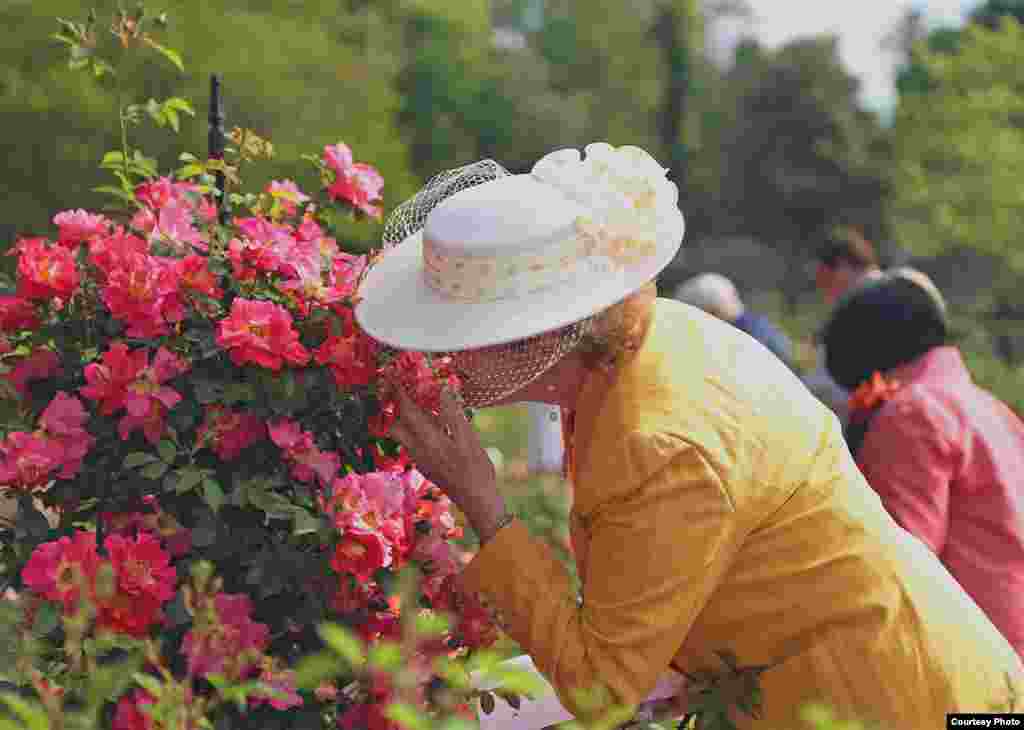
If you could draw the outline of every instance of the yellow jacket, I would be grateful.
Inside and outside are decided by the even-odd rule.
[[[463,588],[477,592],[500,613],[505,630],[529,653],[568,709],[577,710],[572,689],[602,682],[622,705],[642,702],[669,665],[687,672],[724,669],[715,651],[732,651],[741,666],[776,665],[762,674],[763,718],[756,727],[798,728],[798,708],[814,700],[894,730],[942,728],[948,711],[985,711],[1008,700],[1007,676],[1023,693],[1022,668],[1014,651],[925,546],[896,525],[858,471],[844,443],[837,420],[779,360],[745,334],[684,304],[658,299],[651,328],[639,353],[614,377],[593,373],[584,385],[576,408],[571,529],[584,600],[579,605],[560,561],[518,521],[498,533],[469,564],[461,577]],[[741,728],[750,724],[744,714],[732,713]]]

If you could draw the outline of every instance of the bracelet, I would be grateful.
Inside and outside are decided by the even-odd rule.
[[[517,518],[511,511],[506,508],[505,514],[500,518],[495,528],[495,534],[513,522]]]

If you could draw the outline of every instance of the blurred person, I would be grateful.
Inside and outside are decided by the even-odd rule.
[[[852,460],[835,418],[779,360],[746,334],[696,308],[658,297],[654,279],[677,256],[685,230],[676,188],[655,160],[638,148],[600,144],[546,155],[529,174],[486,176],[486,160],[437,177],[394,215],[421,222],[384,250],[360,286],[355,316],[366,334],[396,349],[449,353],[461,380],[459,398],[445,390],[437,414],[419,408],[397,382],[380,388],[398,403],[391,436],[403,445],[420,471],[452,499],[480,539],[481,549],[457,579],[458,590],[481,599],[555,689],[562,705],[588,725],[612,705],[636,708],[670,668],[693,675],[706,670],[731,685],[760,685],[764,727],[796,727],[807,702],[826,702],[842,720],[854,716],[879,727],[935,730],[951,710],[980,712],[1024,694],[1024,668],[1013,649],[931,552],[893,521]],[[511,512],[497,487],[495,470],[464,410],[538,401],[563,408],[567,469],[574,487],[570,534],[581,591],[556,552]],[[610,693],[589,710],[573,691],[596,686]],[[722,710],[739,729],[751,728],[753,720],[734,707]],[[737,674],[723,666],[722,651],[734,655]]]
[[[831,309],[851,290],[882,275],[877,253],[873,245],[856,229],[846,227],[837,229],[828,238],[816,256],[815,282],[817,290],[825,302]],[[830,376],[824,363],[824,353],[818,333],[817,369],[803,376],[804,383],[820,400],[830,407],[844,425],[848,419],[847,408],[849,393]]]
[[[875,247],[860,232],[853,228],[841,228],[828,238],[816,259],[815,281],[818,291],[829,306],[835,306],[843,296],[857,286],[880,276],[882,272]]]
[[[886,274],[843,299],[825,329],[826,364],[838,383],[853,392],[847,442],[861,470],[893,518],[934,552],[1023,657],[1024,653],[1024,423],[1006,405],[973,382],[958,348],[949,343],[945,301],[930,279],[921,272],[904,268]]]
[[[528,468],[531,473],[542,472],[556,473],[562,471],[563,450],[561,413],[559,407],[544,403],[532,402],[527,404],[528,422]]]
[[[787,335],[778,328],[765,316],[748,309],[743,302],[733,282],[727,278],[716,273],[704,273],[691,278],[679,285],[674,298],[684,303],[697,307],[745,332],[770,350],[792,369],[793,365],[792,345]]]

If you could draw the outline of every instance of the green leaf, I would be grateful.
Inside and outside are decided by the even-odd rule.
[[[177,51],[163,46],[157,43],[151,39],[147,38],[146,43],[152,48],[162,55],[178,68],[178,70],[184,72],[184,66],[181,58]]]
[[[203,499],[210,507],[214,513],[218,513],[224,502],[225,496],[222,488],[218,482],[210,478],[203,479]]]
[[[61,614],[58,610],[55,604],[47,602],[40,607],[36,614],[32,629],[33,633],[40,636],[45,636],[52,632],[59,624]]]
[[[72,38],[60,33],[50,35],[51,39],[58,41],[73,47],[79,44],[76,39]]]
[[[421,710],[407,703],[391,703],[386,709],[385,714],[387,717],[400,725],[407,730],[428,730],[431,726],[429,719]]]
[[[118,151],[110,151],[105,153],[100,164],[101,168],[114,168],[122,166],[124,163],[124,157],[122,152]]]
[[[293,513],[294,517],[292,534],[296,536],[315,533],[320,529],[322,522],[318,516],[313,514],[302,508],[296,508]]]
[[[163,687],[160,682],[153,676],[139,672],[135,672],[133,676],[134,680],[144,689],[148,691],[152,695],[156,697],[161,697]]]
[[[233,382],[224,391],[224,402],[230,405],[238,403],[247,403],[256,400],[256,391],[250,383],[238,382]]]
[[[431,612],[417,614],[415,618],[415,628],[418,635],[425,636],[439,636],[445,633],[450,627],[450,623],[445,615],[438,613]]]
[[[147,479],[156,480],[162,477],[168,469],[168,465],[163,462],[157,461],[147,465],[140,470],[140,474]]]
[[[370,647],[369,654],[369,661],[370,665],[388,672],[396,671],[402,664],[402,655],[401,648],[397,643],[389,641],[382,641]]]
[[[529,697],[535,696],[544,687],[538,678],[524,671],[499,667],[488,676],[495,678],[504,690]]]
[[[163,115],[169,125],[176,134],[180,131],[180,124],[178,115],[175,110],[165,108],[163,111]]]
[[[180,168],[176,173],[179,179],[186,179],[200,175],[204,173],[205,169],[202,165],[195,163],[190,163]]]
[[[176,493],[183,494],[192,490],[200,484],[207,475],[208,472],[194,467],[184,467],[176,471],[178,478],[175,488]]]
[[[44,709],[37,703],[28,701],[18,696],[11,694],[4,694],[0,696],[0,701],[12,711],[22,723],[24,730],[49,730],[50,726],[49,719]]]
[[[329,623],[320,626],[319,633],[321,637],[329,647],[355,667],[360,667],[366,662],[364,645],[361,640],[348,630],[340,625]]]
[[[190,116],[195,117],[196,113],[190,102],[186,99],[181,97],[172,97],[165,100],[163,103],[165,107],[187,114]]]
[[[116,70],[108,63],[102,59],[96,58],[92,58],[93,67],[93,71],[96,78],[100,79],[107,75],[116,75]]]
[[[168,464],[173,464],[177,456],[177,447],[172,441],[165,439],[160,442],[158,448],[158,452],[161,459]]]
[[[322,682],[336,677],[345,670],[339,663],[336,658],[326,653],[318,653],[302,658],[295,668],[296,676],[296,686],[300,689],[312,690],[319,686]]]

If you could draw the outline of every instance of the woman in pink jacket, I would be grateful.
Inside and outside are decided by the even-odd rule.
[[[917,271],[893,271],[847,300],[832,316],[825,333],[827,367],[837,382],[852,391],[848,442],[860,468],[895,520],[929,547],[1016,649],[1024,657],[1024,423],[1003,403],[974,383],[957,348],[949,344],[944,303],[936,288]]]

